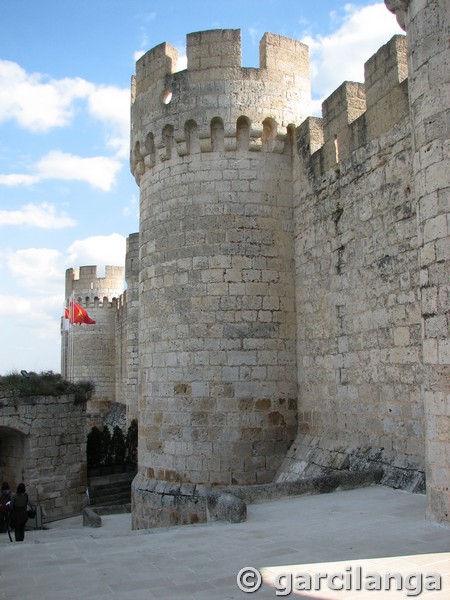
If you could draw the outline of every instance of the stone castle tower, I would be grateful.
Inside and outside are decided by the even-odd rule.
[[[141,418],[139,472],[142,479],[210,485],[253,484],[272,480],[295,435],[297,407],[296,378],[294,259],[292,188],[292,156],[294,132],[290,125],[306,118],[310,109],[308,49],[298,42],[266,33],[261,43],[259,69],[242,69],[240,30],[217,30],[187,35],[187,71],[175,73],[177,52],[166,43],[154,48],[138,61],[132,103],[132,171],[141,189],[140,232],[140,309],[139,318],[140,410]],[[146,504],[154,502],[158,513],[162,494],[148,492]]]
[[[123,394],[118,394],[116,372],[117,358],[121,349],[116,346],[116,339],[122,339],[117,335],[118,319],[118,311],[122,304],[124,288],[124,268],[115,266],[105,266],[105,277],[99,277],[97,266],[83,266],[78,269],[66,269],[65,296],[67,309],[72,300],[87,310],[90,317],[95,321],[95,325],[70,325],[66,319],[62,332],[62,341],[61,374],[70,381],[95,381],[95,396],[88,406],[88,415],[91,426],[100,424],[103,416],[115,401],[123,401]]]
[[[127,291],[119,300],[115,328],[115,398],[126,398],[127,412],[139,419],[139,466],[133,485],[133,526],[137,528],[207,520],[206,496],[209,489],[296,479],[325,472],[382,467],[383,483],[418,492],[427,488],[430,517],[449,522],[450,509],[448,448],[450,427],[446,399],[449,393],[448,296],[448,167],[445,156],[448,132],[448,10],[445,0],[385,0],[408,34],[394,37],[365,63],[365,83],[345,82],[323,103],[322,118],[311,118],[308,49],[298,41],[267,33],[260,42],[260,68],[242,68],[239,30],[204,31],[187,35],[187,70],[176,72],[177,51],[164,42],[138,60],[132,86],[131,170],[140,188],[140,232],[129,237]]]

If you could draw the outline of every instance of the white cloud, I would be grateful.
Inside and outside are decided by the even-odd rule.
[[[68,253],[68,262],[73,265],[95,265],[102,266],[106,265],[119,266],[123,266],[125,262],[126,242],[126,238],[120,234],[114,233],[108,236],[93,236],[82,240],[78,240],[71,244],[67,251]]]
[[[181,71],[187,69],[187,60],[186,47],[184,46],[179,46],[181,47],[177,47],[178,55],[177,63],[176,67],[176,71]]]
[[[37,372],[52,369],[59,371],[60,354],[60,317],[63,311],[64,295],[63,286],[61,286],[61,293],[29,297],[17,295],[0,295],[0,324],[4,340],[9,340],[9,344],[0,345],[0,362],[2,373],[17,371],[24,369]]]
[[[139,200],[137,196],[133,195],[132,196],[127,206],[123,207],[122,214],[127,217],[134,217],[139,218]]]
[[[32,306],[32,299],[28,297],[21,297],[9,295],[0,295],[0,314],[4,317],[19,316],[26,315],[30,314]]]
[[[59,250],[43,248],[29,248],[13,251],[6,252],[6,263],[11,274],[16,280],[19,286],[39,295],[52,293],[55,294],[63,291],[63,282],[64,266],[63,257]]]
[[[4,175],[0,175],[0,185],[3,185],[11,187],[20,186],[30,186],[35,184],[39,182],[41,178],[37,175],[19,174],[8,174]]]
[[[52,179],[75,180],[87,182],[91,185],[104,191],[109,191],[115,182],[116,176],[122,165],[119,161],[111,158],[100,156],[88,158],[84,158],[59,151],[52,151],[35,164],[35,168],[37,171],[40,179]]]
[[[110,191],[115,183],[117,175],[123,166],[119,160],[102,156],[84,158],[56,150],[50,152],[33,165],[32,169],[36,173],[32,175],[22,174],[14,174],[0,175],[0,185],[12,186],[23,185],[32,185],[48,179],[53,179],[85,182],[94,187],[106,191]]]
[[[97,87],[89,96],[88,105],[90,114],[107,125],[108,134],[107,139],[107,144],[117,152],[117,156],[126,159],[129,155],[130,110],[130,89],[121,89],[111,86]]]
[[[67,127],[71,125],[77,110],[83,110],[84,105],[91,116],[105,124],[106,140],[107,145],[114,150],[119,158],[127,158],[129,150],[130,110],[130,89],[111,86],[99,86],[80,78],[51,79],[39,73],[28,73],[19,65],[10,61],[0,60],[0,123],[10,120],[16,121],[18,125],[33,132],[47,132],[54,127]],[[14,186],[13,175],[5,184]]]
[[[66,126],[70,123],[74,113],[73,104],[76,99],[85,98],[90,94],[94,86],[81,78],[56,80],[48,80],[40,73],[29,74],[17,64],[10,61],[0,60],[0,122],[12,119],[17,121],[20,126],[35,132],[45,132],[52,128]]]
[[[138,50],[133,53],[133,58],[134,62],[136,62],[148,51],[143,49],[142,50]]]
[[[387,11],[384,3],[380,2],[362,8],[349,4],[344,5],[346,13],[339,28],[328,36],[306,36],[301,41],[309,46],[311,59],[311,68],[312,90],[315,107],[319,107],[322,101],[327,97],[345,81],[364,82],[364,63],[384,44],[395,34],[404,33],[399,27],[394,16]],[[335,15],[330,14],[331,19],[335,20]]]
[[[45,202],[38,205],[30,203],[25,205],[18,210],[0,210],[0,226],[25,226],[42,228],[47,229],[60,229],[74,226],[77,222],[63,213],[58,216],[55,205]]]

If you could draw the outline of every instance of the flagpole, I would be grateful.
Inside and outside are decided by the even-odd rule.
[[[65,300],[63,306],[61,333],[61,376],[65,379],[66,375],[67,367],[66,369],[67,341],[66,316],[66,311]]]
[[[74,382],[74,339],[73,334],[74,312],[74,293],[72,289],[69,305],[69,364],[68,368],[69,374],[69,381]]]

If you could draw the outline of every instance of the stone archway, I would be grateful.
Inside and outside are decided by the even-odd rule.
[[[2,481],[7,481],[14,492],[19,482],[25,482],[31,502],[41,505],[48,521],[79,513],[83,508],[87,483],[86,464],[86,404],[75,400],[74,395],[59,396],[7,397],[0,398],[0,477]]]
[[[4,481],[8,482],[12,490],[16,489],[17,484],[26,479],[24,470],[27,463],[26,456],[28,445],[27,437],[24,433],[10,427],[6,427],[0,426],[0,478],[2,482]]]

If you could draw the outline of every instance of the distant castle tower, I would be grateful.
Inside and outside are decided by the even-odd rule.
[[[98,277],[97,266],[83,266],[77,269],[66,269],[66,279],[65,290],[66,306],[70,308],[70,301],[73,300],[87,310],[90,317],[95,321],[95,325],[72,325],[62,330],[62,360],[61,371],[64,378],[73,381],[95,381],[95,393],[92,404],[100,405],[105,402],[108,407],[116,398],[116,316],[118,300],[124,289],[124,267],[106,266],[104,277]]]
[[[135,481],[136,503],[142,506],[134,516],[136,526],[201,518],[193,503],[182,518],[169,508],[162,510],[163,493],[153,491],[155,485],[173,484],[253,484],[271,481],[296,433],[297,395],[292,182],[294,127],[310,113],[310,92],[308,50],[301,42],[266,33],[260,44],[260,68],[242,68],[240,30],[216,30],[187,35],[187,70],[176,73],[177,51],[165,43],[148,52],[137,62],[132,105],[132,171],[141,188],[140,217],[140,280],[139,347],[140,379],[139,476]]]

